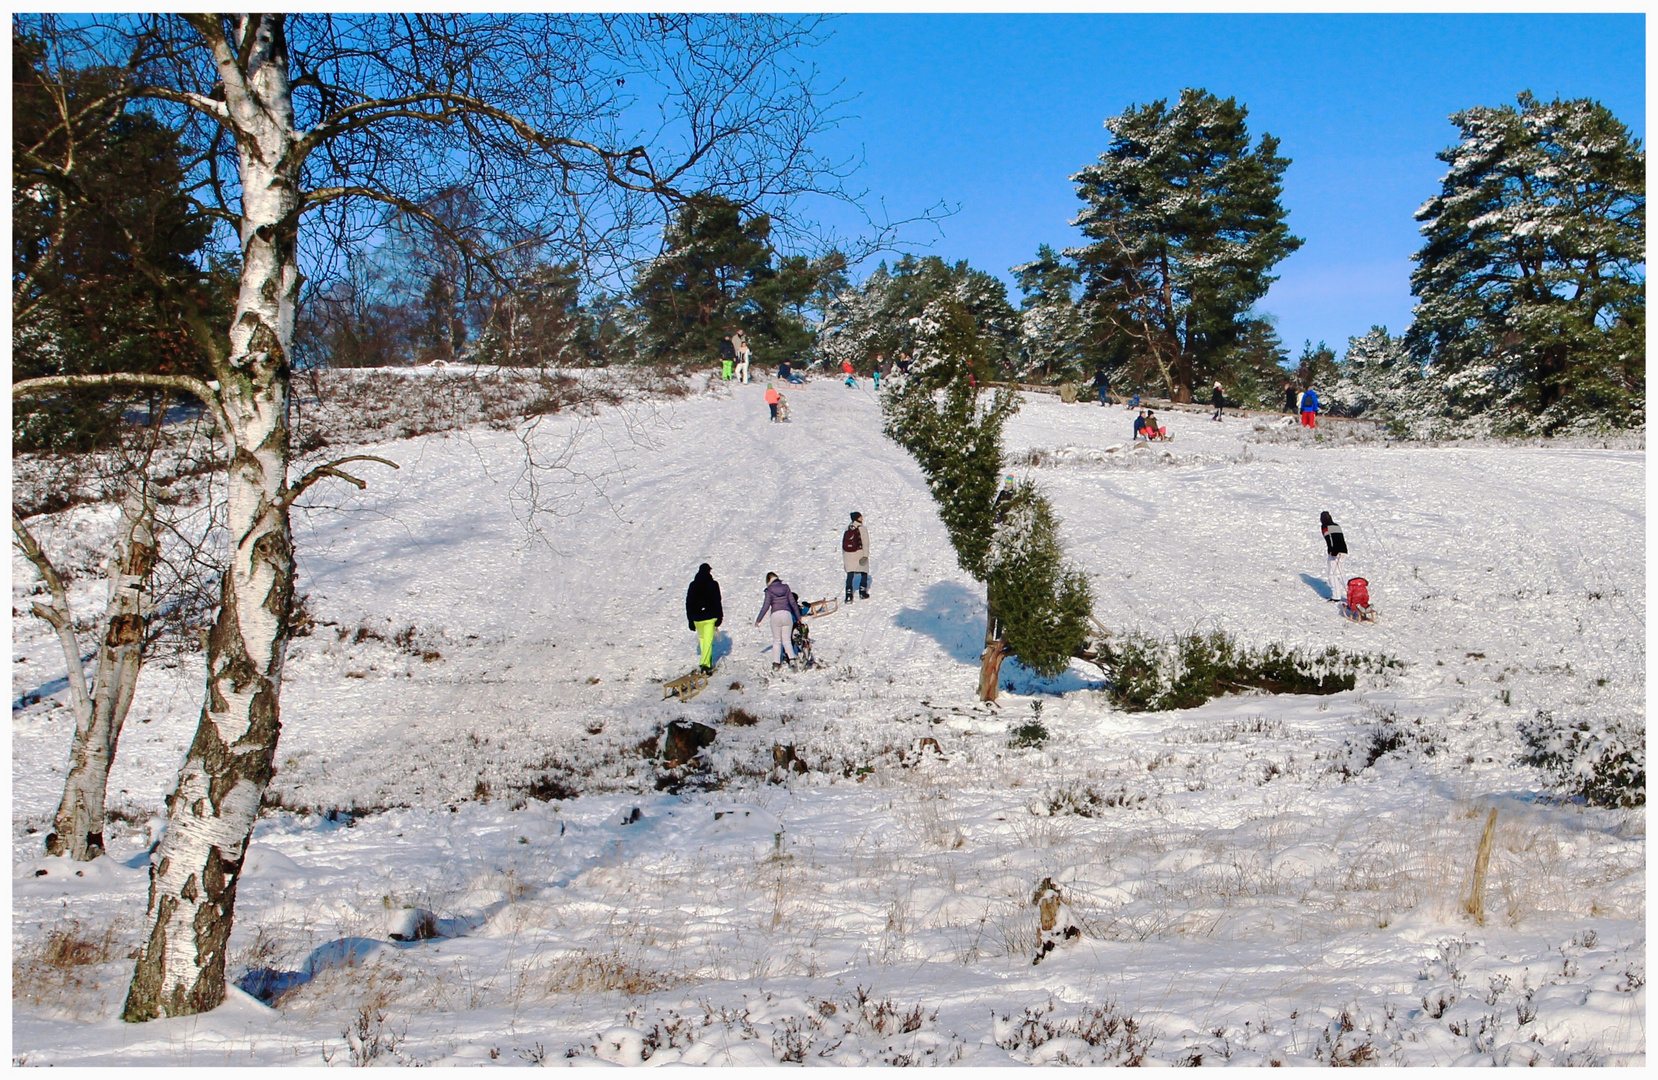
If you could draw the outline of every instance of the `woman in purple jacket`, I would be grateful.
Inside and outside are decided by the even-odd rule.
[[[754,623],[758,628],[769,614],[774,641],[773,671],[780,669],[785,655],[792,669],[795,657],[791,638],[793,627],[800,614],[790,587],[774,573],[768,573],[762,607]]]

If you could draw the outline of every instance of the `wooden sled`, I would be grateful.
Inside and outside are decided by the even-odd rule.
[[[816,601],[800,603],[801,617],[805,619],[815,618],[834,613],[838,610],[840,602],[832,597]]]
[[[682,701],[688,701],[707,687],[709,676],[696,669],[685,675],[665,682],[663,686],[664,699],[677,698]]]
[[[1351,621],[1373,623],[1377,621],[1377,614],[1374,608],[1369,606],[1359,607],[1350,606],[1345,601],[1338,605],[1339,613],[1345,618]]]

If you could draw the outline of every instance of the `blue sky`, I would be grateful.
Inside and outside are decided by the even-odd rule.
[[[812,56],[829,83],[839,80],[858,98],[844,110],[850,117],[823,146],[866,160],[854,183],[898,219],[942,200],[961,207],[927,251],[1003,277],[1018,302],[1008,267],[1032,258],[1039,243],[1072,246],[1081,235],[1067,224],[1080,206],[1067,177],[1096,158],[1108,144],[1102,121],[1133,103],[1177,97],[1181,88],[1195,85],[1248,106],[1250,134],[1273,133],[1290,159],[1283,199],[1291,228],[1306,244],[1276,269],[1281,277],[1261,304],[1294,354],[1308,338],[1337,347],[1377,322],[1401,332],[1410,321],[1409,258],[1420,244],[1412,212],[1436,191],[1444,166],[1433,156],[1456,138],[1447,115],[1466,106],[1507,104],[1528,88],[1541,98],[1589,96],[1606,104],[1645,144],[1644,19],[1641,15],[1539,16],[849,15],[835,20],[833,38]]]

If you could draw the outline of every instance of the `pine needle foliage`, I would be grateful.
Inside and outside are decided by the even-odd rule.
[[[930,303],[918,321],[915,363],[909,376],[883,395],[886,434],[913,454],[925,475],[962,570],[986,584],[989,607],[1011,654],[1040,674],[1053,675],[1063,670],[1085,638],[1092,599],[1086,576],[1066,562],[1049,500],[1029,481],[1002,490],[1002,428],[1020,405],[1016,393],[1006,390],[984,391],[977,374],[1000,349],[1001,343],[984,329],[970,306],[951,296]]]
[[[976,580],[985,582],[1003,461],[1001,438],[1003,425],[1020,407],[1016,393],[1004,389],[986,392],[969,373],[986,362],[997,345],[979,330],[971,309],[949,297],[929,304],[921,318],[914,365],[908,378],[882,396],[886,435],[910,452],[922,469],[962,569]]]
[[[988,592],[990,607],[1002,625],[1002,636],[1010,652],[1041,676],[1052,677],[1062,672],[1087,637],[1093,597],[1086,574],[1067,562],[1051,505],[1033,482],[1027,480],[1009,488],[1000,502],[988,566]]]
[[[1111,701],[1126,711],[1161,711],[1197,707],[1213,697],[1255,689],[1274,694],[1290,693],[1327,695],[1355,688],[1357,674],[1403,667],[1398,660],[1380,654],[1346,653],[1332,646],[1319,653],[1273,644],[1257,649],[1242,645],[1225,632],[1192,633],[1165,640],[1134,632],[1106,645],[1103,656],[1112,674]]]
[[[1452,115],[1462,140],[1438,156],[1449,166],[1440,191],[1416,212],[1425,241],[1412,276],[1412,292],[1420,299],[1407,340],[1411,352],[1442,391],[1448,414],[1483,417],[1498,434],[1551,433],[1577,428],[1636,427],[1644,424],[1645,314],[1644,154],[1628,129],[1603,106],[1589,99],[1541,101],[1524,92],[1514,106],[1470,108]]]

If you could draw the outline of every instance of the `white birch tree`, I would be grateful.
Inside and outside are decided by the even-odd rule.
[[[241,276],[227,335],[206,327],[213,379],[137,373],[48,377],[17,385],[21,392],[44,393],[91,386],[153,386],[193,394],[212,412],[229,454],[226,515],[229,539],[218,615],[208,638],[205,699],[198,728],[168,803],[168,830],[152,858],[149,921],[122,1016],[131,1022],[201,1012],[221,1003],[238,874],[263,793],[274,772],[281,682],[296,567],[289,508],[308,487],[327,476],[364,484],[341,467],[361,456],[326,463],[290,480],[290,357],[296,305],[308,253],[347,251],[382,219],[360,207],[393,208],[442,232],[445,224],[424,209],[428,193],[461,182],[517,228],[492,231],[529,235],[589,267],[621,264],[673,207],[706,190],[767,207],[786,228],[789,198],[808,192],[840,193],[837,172],[809,147],[829,118],[812,87],[813,73],[789,63],[792,52],[816,38],[816,22],[759,16],[389,15],[184,14],[76,20],[21,16],[16,23],[46,37],[75,39],[126,75],[117,93],[196,129],[202,198],[232,233]],[[624,126],[642,100],[655,105],[655,127],[629,135]],[[486,269],[495,254],[452,234],[448,238]]]
[[[109,562],[109,594],[99,628],[94,677],[90,687],[84,674],[81,646],[61,574],[19,516],[13,512],[13,539],[48,584],[48,602],[32,605],[32,613],[54,627],[66,659],[68,687],[75,726],[65,787],[46,845],[48,852],[86,862],[102,854],[107,781],[122,727],[131,705],[143,659],[149,598],[147,591],[158,554],[155,532],[156,495],[146,476],[138,475],[122,502],[114,549]]]

